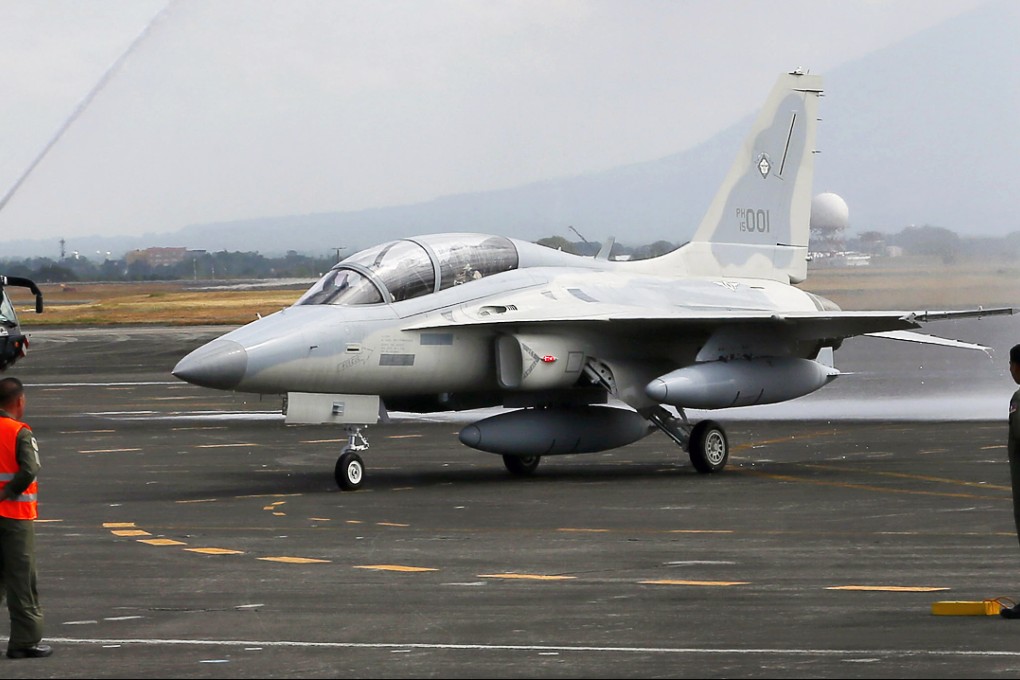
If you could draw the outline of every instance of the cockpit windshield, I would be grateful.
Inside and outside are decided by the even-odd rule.
[[[300,298],[296,304],[333,304],[344,305],[367,304],[377,304],[383,302],[382,293],[368,277],[351,270],[334,268],[321,279],[308,291]]]
[[[326,304],[353,305],[403,301],[517,268],[519,260],[516,248],[510,240],[502,237],[477,234],[442,234],[392,242],[363,251],[349,257],[337,265],[308,291],[296,304]]]
[[[3,297],[0,301],[0,324],[9,326],[13,326],[17,324],[17,316],[12,302],[5,292],[0,289],[0,297]]]

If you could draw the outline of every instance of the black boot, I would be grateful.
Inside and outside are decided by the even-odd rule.
[[[1000,616],[1004,618],[1011,619],[1020,619],[1020,604],[1009,607],[1003,607],[1000,611]]]

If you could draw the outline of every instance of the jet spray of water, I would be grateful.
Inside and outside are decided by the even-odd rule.
[[[170,0],[166,6],[153,17],[126,49],[107,69],[93,87],[82,99],[37,156],[3,196],[0,200],[0,210],[1,212],[19,188],[80,115],[85,111],[90,104],[103,89],[124,63],[151,31],[155,25],[167,16],[177,0]]]

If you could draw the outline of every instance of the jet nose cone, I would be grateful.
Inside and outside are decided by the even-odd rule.
[[[235,342],[227,340],[216,340],[197,349],[181,359],[171,372],[175,377],[196,385],[218,389],[233,389],[240,383],[246,372],[248,358],[244,347]]]

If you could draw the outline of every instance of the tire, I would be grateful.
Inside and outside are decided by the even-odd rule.
[[[363,485],[365,470],[361,457],[357,453],[351,452],[346,452],[339,457],[334,472],[336,481],[339,487],[343,490],[350,491],[359,489]]]
[[[511,473],[518,476],[530,476],[540,464],[541,456],[526,456],[502,455],[505,468]]]
[[[724,469],[728,461],[729,450],[727,437],[722,427],[713,420],[705,420],[696,424],[691,432],[689,450],[689,457],[696,470],[701,473],[715,473]]]

